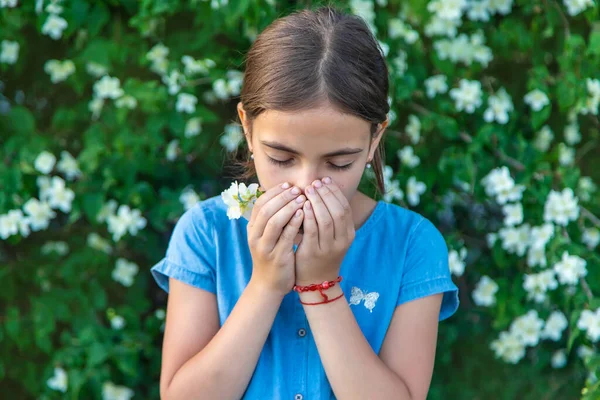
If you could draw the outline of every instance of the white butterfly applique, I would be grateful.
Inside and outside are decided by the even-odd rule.
[[[351,292],[350,304],[354,305],[358,305],[362,301],[364,300],[364,305],[372,314],[376,302],[379,297],[379,293],[375,292],[368,293],[363,291],[357,287],[352,287]]]

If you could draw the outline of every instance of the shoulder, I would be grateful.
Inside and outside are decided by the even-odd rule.
[[[228,224],[232,221],[227,216],[227,207],[219,194],[200,201],[183,213],[179,220],[196,225],[203,223],[210,223],[219,226],[224,224]]]
[[[418,212],[408,209],[394,203],[380,201],[378,205],[378,214],[376,220],[381,232],[386,235],[400,236],[406,240],[411,241],[417,235],[437,236],[442,237],[441,233],[436,227],[433,222]]]

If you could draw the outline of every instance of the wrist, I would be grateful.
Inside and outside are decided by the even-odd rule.
[[[315,303],[324,301],[324,298],[318,290],[317,291],[313,291],[299,292],[299,297],[302,302],[311,303]],[[342,289],[337,282],[336,285],[322,290],[322,293],[326,295],[330,299],[335,298],[344,293]]]
[[[261,297],[261,298],[276,302],[282,302],[286,294],[279,291],[266,285],[262,282],[251,279],[248,284],[246,289],[253,294]]]

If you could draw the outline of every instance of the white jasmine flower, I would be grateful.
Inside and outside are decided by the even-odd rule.
[[[155,311],[155,317],[160,320],[164,320],[166,316],[166,313],[164,309],[160,308]]]
[[[113,249],[109,241],[103,238],[95,232],[93,232],[88,235],[87,240],[87,245],[92,248],[96,250],[101,251],[107,254],[111,254]]]
[[[593,342],[597,342],[600,338],[600,307],[594,311],[588,310],[583,310],[577,323],[578,328],[587,332],[587,337]]]
[[[123,95],[122,97],[118,98],[115,102],[115,106],[118,108],[122,108],[135,109],[137,106],[137,101],[133,96],[129,95]]]
[[[167,160],[171,161],[175,160],[180,151],[179,146],[179,140],[175,139],[168,143],[166,151],[166,156]]]
[[[412,114],[408,116],[408,123],[405,129],[405,131],[413,144],[418,144],[420,137],[421,123],[417,116]]]
[[[425,84],[427,97],[434,98],[438,94],[442,94],[448,92],[447,77],[444,75],[435,75],[426,79],[424,83]]]
[[[533,111],[539,111],[543,109],[546,105],[550,104],[549,98],[547,96],[544,92],[538,89],[535,89],[526,94],[524,98],[525,103],[531,107]]]
[[[176,111],[181,112],[185,112],[191,114],[196,111],[196,105],[198,100],[196,96],[186,93],[180,93],[178,96],[176,106]]]
[[[521,257],[524,256],[529,244],[530,230],[530,225],[526,223],[517,228],[511,227],[505,227],[500,229],[498,233],[503,242],[502,245],[503,249],[510,253],[514,253]]]
[[[446,39],[437,40],[433,46],[440,59],[444,60],[448,59],[454,63],[461,62],[469,67],[475,61],[479,63],[483,66],[487,66],[493,58],[492,50],[484,44],[484,37],[482,33],[476,32],[470,37],[465,34],[461,34],[457,37],[450,40]]]
[[[186,81],[185,75],[181,74],[177,69],[173,69],[169,75],[165,75],[161,78],[163,83],[168,86],[168,94],[173,95],[178,94],[181,89],[181,85],[185,85]]]
[[[164,59],[167,58],[167,57],[169,53],[169,49],[161,43],[159,43],[154,46],[151,49],[146,55],[147,59],[153,62],[159,61]]]
[[[184,133],[185,137],[188,138],[196,136],[200,134],[202,130],[202,119],[198,117],[194,117],[187,121]]]
[[[536,274],[524,274],[523,288],[528,292],[527,299],[529,300],[533,300],[537,303],[543,303],[546,299],[546,291],[558,288],[558,283],[555,278],[554,271],[550,270],[545,270]]]
[[[17,3],[17,0],[0,0],[0,8],[12,8],[16,7]]]
[[[455,106],[458,112],[464,110],[468,113],[472,113],[480,106],[482,101],[481,99],[482,93],[480,81],[469,81],[465,79],[461,79],[459,88],[450,89],[450,97],[455,100]]]
[[[426,187],[425,183],[417,181],[415,177],[411,176],[407,182],[407,187],[406,191],[408,203],[412,206],[418,205],[420,201],[420,196],[426,191]]]
[[[508,226],[512,226],[517,225],[523,222],[523,208],[521,203],[517,203],[515,204],[508,204],[503,206],[503,212],[505,216],[504,219],[504,224]]]
[[[391,18],[388,22],[388,34],[390,38],[394,39],[398,38],[402,38],[409,44],[414,44],[419,37],[419,33],[414,30],[407,24],[402,20],[398,18]]]
[[[569,255],[568,251],[563,251],[561,260],[555,264],[553,268],[557,275],[560,283],[574,285],[578,283],[579,278],[587,276],[586,261],[580,257],[575,255]]]
[[[559,147],[559,163],[563,166],[567,166],[572,165],[574,164],[575,156],[575,149],[567,146],[566,144],[562,143],[560,143],[558,147]]]
[[[431,12],[436,14],[439,18],[449,20],[454,20],[462,18],[463,11],[468,7],[467,0],[435,0],[428,3],[427,9]]]
[[[565,6],[569,15],[573,16],[577,15],[582,12],[586,9],[590,7],[594,7],[594,0],[562,0]]]
[[[496,303],[495,295],[499,288],[498,284],[487,275],[481,277],[477,284],[475,289],[472,294],[475,304],[479,306],[491,306]]]
[[[553,368],[558,369],[558,368],[562,368],[566,365],[567,361],[566,352],[563,348],[554,352],[551,359],[551,364]]]
[[[68,180],[72,180],[81,176],[83,174],[79,168],[78,163],[74,157],[70,153],[66,151],[61,151],[61,159],[57,165],[57,170],[65,175]]]
[[[512,6],[513,0],[489,0],[489,6],[491,11],[502,15],[508,15],[512,10]]]
[[[40,251],[43,255],[47,255],[52,253],[56,253],[60,256],[68,255],[69,249],[68,243],[61,241],[48,241],[41,247]]]
[[[591,198],[591,193],[596,191],[597,187],[590,177],[580,177],[577,188],[578,195],[582,201],[589,201]]]
[[[48,60],[44,66],[44,71],[50,75],[51,82],[55,84],[61,82],[65,80],[71,75],[75,72],[75,67],[74,63],[70,60],[58,61],[60,60]]]
[[[410,146],[406,146],[401,149],[397,151],[397,155],[402,163],[410,168],[414,168],[420,164],[420,159],[414,152],[414,148]]]
[[[107,221],[109,216],[117,214],[116,213],[116,209],[117,211],[118,204],[115,200],[111,199],[106,202],[102,207],[96,217],[97,222],[101,223]]]
[[[443,19],[434,14],[425,27],[425,35],[429,37],[438,36],[442,36],[452,38],[457,35],[457,28],[462,25],[461,19],[452,19],[454,20]]]
[[[215,67],[216,63],[210,59],[206,59],[197,61],[192,57],[187,55],[183,55],[181,60],[184,65],[184,73],[187,75],[201,74],[205,75],[208,74],[210,69]]]
[[[51,172],[56,162],[56,157],[51,153],[47,151],[42,151],[37,157],[34,162],[35,169],[44,174],[47,174]]]
[[[588,357],[592,356],[595,354],[595,350],[591,347],[584,345],[579,345],[577,349],[577,354],[580,358],[585,359]]]
[[[587,249],[593,250],[600,242],[600,230],[599,230],[595,228],[587,228],[583,230],[582,239],[581,239],[584,244],[589,248]]]
[[[105,75],[100,80],[95,83],[93,88],[95,96],[100,99],[104,99],[108,98],[112,99],[116,99],[123,96],[124,92],[120,86],[120,81],[118,78]]]
[[[49,226],[49,221],[57,215],[51,208],[47,202],[41,202],[34,198],[32,198],[24,204],[23,209],[29,217],[28,219],[31,227],[32,231],[37,231],[45,229]]]
[[[488,102],[488,107],[484,113],[484,120],[487,122],[493,122],[494,120],[501,124],[506,124],[509,119],[508,113],[514,109],[511,99],[507,92],[503,88],[498,91],[498,93],[489,97]]]
[[[15,41],[2,40],[1,44],[0,59],[0,63],[13,64],[17,63],[19,52],[19,43]]]
[[[393,202],[395,200],[402,200],[404,197],[404,193],[400,187],[400,183],[398,180],[394,180],[385,183],[386,192],[383,197],[383,200],[389,203]]]
[[[92,112],[92,119],[95,120],[98,118],[101,112],[104,105],[104,99],[93,98],[89,103],[88,106],[89,111]]]
[[[566,226],[571,221],[575,220],[579,215],[578,199],[574,195],[572,188],[566,188],[561,192],[559,192],[552,190],[548,196],[544,208],[544,222],[554,222],[559,225]]]
[[[55,175],[51,180],[51,185],[41,193],[40,198],[43,201],[48,201],[48,204],[54,209],[59,209],[65,213],[71,212],[71,205],[75,195],[73,191],[65,186],[65,181],[61,178]]]
[[[59,367],[54,367],[54,375],[46,381],[48,387],[54,390],[60,391],[64,393],[67,391],[68,385],[68,376],[66,372],[63,368]]]
[[[541,152],[547,152],[554,137],[554,135],[550,127],[546,125],[544,125],[539,132],[537,132],[536,136],[533,143],[534,147]]]
[[[575,122],[570,124],[565,127],[564,131],[564,135],[566,143],[572,146],[575,145],[581,141],[581,134],[579,130],[579,126],[577,122],[575,121]]]
[[[459,277],[463,275],[465,268],[465,261],[467,254],[467,249],[463,247],[458,252],[455,250],[451,250],[449,253],[449,268],[451,273]]]
[[[490,18],[490,6],[488,0],[482,0],[478,1],[469,1],[469,8],[467,14],[468,18],[473,21],[482,21],[487,22]]]
[[[563,332],[568,326],[568,321],[565,315],[560,311],[553,311],[550,315],[545,324],[545,326],[541,336],[542,339],[550,339],[554,341],[560,341]]]
[[[490,344],[490,348],[494,351],[496,358],[499,358],[508,363],[516,364],[525,356],[525,346],[517,335],[511,332],[504,331],[499,334],[499,338],[494,340]]]
[[[11,210],[6,214],[0,216],[0,239],[4,240],[13,235],[20,233],[22,237],[26,237],[30,235],[29,218],[25,217],[23,213],[19,208],[15,210]]]
[[[110,319],[111,327],[116,330],[118,330],[122,329],[125,325],[125,320],[122,316],[116,315]]]
[[[107,74],[108,73],[108,69],[102,65],[91,61],[86,63],[86,71],[91,75],[97,78],[98,78]]]
[[[113,234],[113,239],[116,243],[122,236],[128,232],[134,236],[138,233],[138,230],[143,229],[146,225],[147,222],[145,218],[141,216],[140,210],[136,209],[131,210],[129,206],[125,205],[120,205],[116,215],[109,215],[107,219],[108,227],[108,231]]]
[[[527,252],[527,264],[529,267],[533,267],[537,265],[544,267],[547,266],[547,261],[544,247],[530,247]]]
[[[116,262],[116,266],[112,273],[112,278],[116,281],[127,287],[132,286],[136,273],[137,274],[139,269],[138,265],[134,263],[122,258],[118,258]]]
[[[186,188],[182,193],[179,198],[180,201],[184,207],[186,211],[193,207],[194,205],[200,201],[200,197],[199,196],[194,190],[190,188]]]
[[[498,238],[498,234],[496,233],[488,233],[486,236],[486,241],[488,245],[489,248],[493,248],[494,245]]]
[[[243,183],[239,183],[236,181],[231,184],[230,188],[225,190],[221,193],[221,197],[224,203],[228,206],[227,215],[230,219],[238,219],[243,216],[245,218],[249,220],[251,216],[255,201],[264,193],[258,189],[259,185],[257,183],[253,183],[247,186]]]
[[[531,235],[530,244],[533,248],[543,248],[546,244],[554,235],[555,230],[553,224],[549,223],[546,223],[540,226],[536,226],[532,227],[531,231]]]
[[[236,150],[242,141],[244,137],[241,129],[239,125],[235,124],[227,124],[225,127],[225,133],[221,136],[219,141],[222,146],[229,152]]]
[[[60,39],[64,30],[66,29],[68,25],[66,20],[61,17],[54,14],[50,14],[42,27],[42,34],[49,36],[53,39],[56,40]]]
[[[392,59],[392,64],[394,68],[395,75],[399,77],[403,76],[407,70],[408,68],[407,58],[407,54],[404,50],[399,50],[396,58]]]
[[[544,321],[539,318],[536,310],[531,310],[525,314],[516,318],[512,323],[510,329],[511,332],[520,339],[525,346],[535,346],[538,344],[544,323]]]

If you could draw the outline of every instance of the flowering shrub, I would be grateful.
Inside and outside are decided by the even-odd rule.
[[[222,176],[222,159],[244,143],[240,126],[232,121],[243,78],[243,54],[261,30],[279,16],[293,10],[274,0],[174,0],[114,1],[0,0],[0,234],[1,314],[0,337],[0,380],[14,398],[157,398],[165,296],[149,277],[148,267],[163,256],[174,223],[183,212],[205,198],[221,194],[232,200],[231,176]],[[385,200],[410,208],[433,220],[448,241],[450,268],[461,291],[461,309],[452,319],[441,324],[431,398],[600,398],[600,297],[600,213],[599,172],[600,36],[598,3],[592,0],[408,0],[351,0],[336,4],[363,17],[379,39],[390,68],[390,127],[386,133]],[[231,219],[247,214],[250,209],[231,204]],[[371,193],[370,170],[360,188]],[[251,184],[234,194],[257,195]]]

